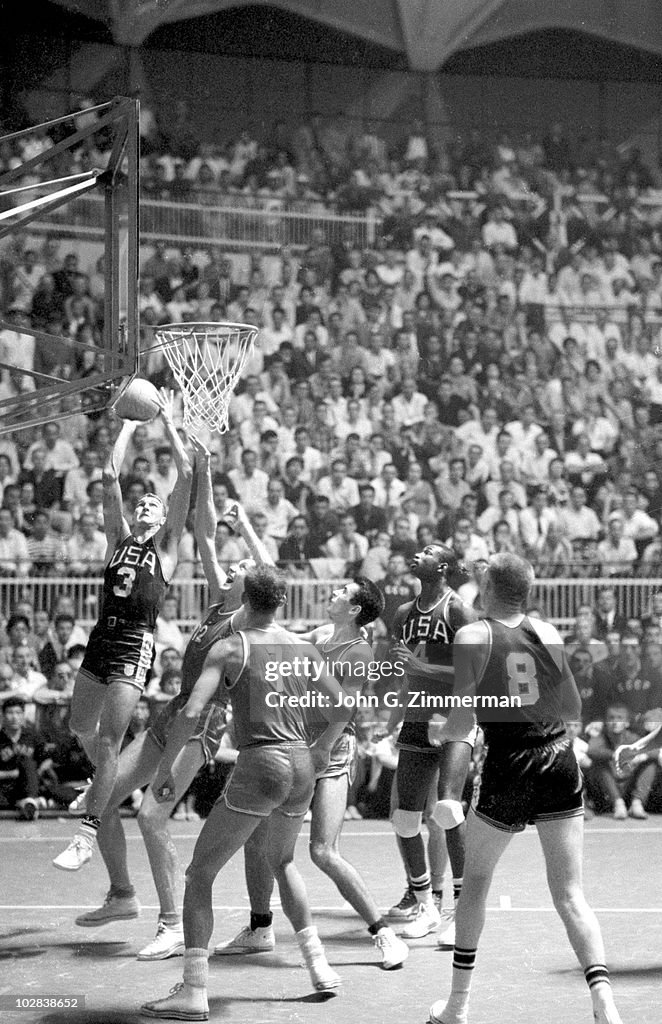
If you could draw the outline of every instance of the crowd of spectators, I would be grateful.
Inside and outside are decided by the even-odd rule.
[[[257,196],[264,188],[335,208],[377,208],[384,226],[373,245],[360,247],[351,229],[338,239],[314,228],[306,248],[247,254],[156,244],[143,252],[138,300],[143,333],[162,322],[229,320],[256,324],[261,338],[230,408],[228,433],[207,439],[213,454],[214,500],[220,519],[229,499],[243,502],[261,539],[293,580],[333,579],[364,573],[383,587],[388,607],[374,637],[384,643],[394,606],[415,592],[406,567],[413,552],[437,537],[454,547],[469,569],[464,596],[477,599],[476,574],[491,552],[516,551],[534,562],[539,577],[656,577],[662,564],[660,461],[662,457],[662,234],[653,195],[656,177],[635,152],[624,156],[605,142],[572,141],[555,125],[544,139],[500,137],[492,146],[475,133],[454,147],[434,147],[419,124],[392,154],[374,129],[344,140],[314,123],[288,137],[281,125],[264,145],[246,134],[227,150],[181,144],[163,150],[148,123],[144,128],[145,194],[195,202],[206,176],[209,195]],[[85,415],[84,407],[67,419],[0,437],[0,576],[98,577],[105,553],[100,476],[116,429],[110,414]],[[31,392],[40,382],[25,370],[82,379],[96,368],[94,347],[103,328],[104,258],[89,264],[75,242],[21,235],[0,255],[0,300],[7,327],[0,333],[1,397]],[[590,609],[579,613],[572,641],[575,672],[592,683],[609,665],[609,684],[593,707],[585,685],[586,726],[624,704],[633,729],[662,704],[655,657],[662,635],[634,620],[615,625],[603,642]],[[48,616],[44,608],[12,609],[10,621],[23,613],[32,636],[47,640],[36,653],[40,667],[20,667],[29,644],[9,639],[0,677],[36,707],[39,690],[58,691],[57,669],[76,623],[65,607]],[[173,457],[155,422],[136,429],[122,474],[126,515],[148,489],[167,499],[173,484]],[[160,658],[183,644],[176,596],[161,616]],[[216,547],[222,565],[245,555],[242,543],[219,521]],[[190,529],[180,545],[179,579],[201,574]],[[172,386],[169,369],[154,353],[143,367],[155,384]],[[637,642],[639,688],[627,689],[627,653]],[[103,154],[84,146],[76,154],[78,168],[103,164]],[[174,687],[167,663],[156,676],[170,693]],[[11,148],[0,155],[6,167],[19,157]]]

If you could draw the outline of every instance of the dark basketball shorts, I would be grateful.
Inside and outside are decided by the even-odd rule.
[[[348,733],[342,733],[331,750],[328,765],[316,777],[318,781],[325,778],[335,778],[347,775],[350,786],[355,778],[357,763],[357,743],[355,735]]]
[[[309,748],[302,744],[262,744],[241,749],[236,763],[221,798],[229,809],[242,813],[266,818],[276,811],[288,817],[302,817],[309,808],[315,784],[314,768]]]
[[[220,745],[226,724],[225,707],[216,703],[208,703],[200,715],[194,731],[188,742],[196,741],[201,744],[207,764],[213,762]],[[174,697],[158,714],[147,730],[152,740],[164,751],[168,737],[172,723],[189,698]]]
[[[110,629],[104,624],[93,629],[89,639],[79,673],[92,681],[106,685],[114,681],[121,681],[137,687],[141,692],[144,690],[155,656],[153,631],[143,628],[133,628],[124,624]]]
[[[478,796],[474,809],[477,816],[496,828],[508,832],[520,832],[529,824],[583,815],[582,790],[582,775],[570,740],[564,737],[545,745],[532,748],[513,750],[495,746],[488,747],[480,781]]]

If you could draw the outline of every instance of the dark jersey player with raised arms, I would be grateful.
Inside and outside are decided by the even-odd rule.
[[[485,908],[494,869],[513,836],[530,823],[536,825],[542,846],[551,895],[585,975],[593,1005],[593,1020],[599,1024],[622,1024],[612,996],[599,924],[582,891],[583,814],[581,773],[563,722],[579,718],[581,702],[558,631],[550,624],[524,614],[534,574],[529,563],[515,555],[501,554],[491,557],[483,583],[483,603],[487,617],[458,630],[454,644],[455,694],[462,706],[452,708],[441,738],[468,743],[477,718],[484,731],[487,749],[478,801],[468,820],[464,884],[457,908],[451,994],[447,1002],[439,1001],[430,1008],[430,1024],[467,1024],[471,977],[485,917]]]
[[[154,657],[154,629],[158,613],[177,562],[177,551],[187,516],[193,469],[173,421],[173,395],[163,390],[159,393],[160,411],[178,471],[168,510],[156,494],[146,494],[137,504],[131,527],[123,516],[119,474],[136,421],[124,421],[103,473],[104,527],[107,543],[102,603],[99,620],[92,631],[74,689],[70,725],[96,768],[94,779],[86,797],[85,817],[71,843],[53,862],[55,867],[75,872],[90,859],[101,820],[116,782],[121,744],[134,709],[145,686]]]
[[[432,812],[433,820],[444,830],[453,874],[454,897],[459,896],[464,866],[464,816],[461,800],[472,751],[466,744],[445,743],[441,747],[431,744],[428,733],[430,722],[435,713],[435,700],[441,701],[453,691],[452,643],[457,630],[475,619],[475,613],[463,603],[447,580],[458,568],[458,559],[453,550],[435,541],[415,555],[410,570],[421,582],[421,592],[416,599],[401,606],[395,616],[393,630],[394,654],[405,666],[405,682],[400,702],[404,705],[404,721],[397,741],[400,750],[396,775],[396,805],[392,813],[392,822],[406,866],[409,883],[418,903],[418,915],[401,931],[405,938],[419,938],[438,928],[438,945],[452,947],[454,937],[452,919],[443,923],[433,899],[430,873],[421,832],[423,814],[429,799],[430,787],[438,773],[437,801]]]

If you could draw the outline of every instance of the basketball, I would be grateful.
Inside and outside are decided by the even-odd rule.
[[[159,411],[158,391],[148,380],[140,378],[134,378],[121,393],[114,406],[117,415],[123,419],[146,422],[154,418]]]

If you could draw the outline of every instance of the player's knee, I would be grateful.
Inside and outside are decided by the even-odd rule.
[[[391,818],[391,822],[395,832],[400,838],[413,838],[421,832],[422,824],[422,812],[414,811],[407,811],[399,808],[393,811]]]
[[[331,863],[333,853],[332,849],[328,844],[321,841],[311,841],[309,845],[309,850],[311,859],[315,865],[322,870]]]
[[[206,869],[205,865],[203,861],[194,859],[188,867],[185,874],[185,882],[187,890],[211,890],[215,876],[212,874],[211,869]]]
[[[445,830],[452,829],[464,823],[465,817],[462,805],[459,801],[450,799],[443,799],[437,801],[432,811],[431,818],[441,828]]]
[[[143,834],[148,833],[153,834],[164,832],[167,828],[167,822],[172,809],[172,804],[163,805],[151,800],[143,800],[137,816],[137,821],[140,829]]]

